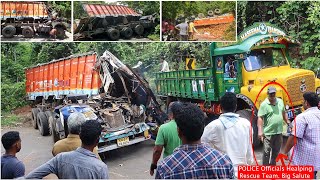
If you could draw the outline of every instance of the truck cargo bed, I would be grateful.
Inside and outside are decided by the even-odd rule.
[[[1,20],[5,20],[8,18],[48,18],[48,13],[46,7],[46,5],[42,2],[6,2],[2,1],[1,3],[0,1],[1,13]]]
[[[50,97],[54,97],[56,99],[60,99],[67,95],[76,94],[87,95],[89,96],[98,94],[98,90],[100,86],[101,82],[99,78],[98,72],[93,70],[96,62],[97,57],[96,53],[91,52],[89,53],[71,56],[46,63],[37,65],[37,66],[26,69],[26,84],[27,100],[36,100],[37,96],[46,99]]]

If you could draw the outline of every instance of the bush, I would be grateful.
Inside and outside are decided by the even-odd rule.
[[[20,117],[14,114],[6,113],[2,115],[1,122],[1,126],[12,126],[22,122],[23,118]]]
[[[9,112],[12,110],[25,105],[28,103],[25,100],[25,95],[26,97],[25,90],[25,82],[11,83],[10,84],[8,83],[3,82],[1,88],[1,110],[4,112]]]
[[[153,41],[160,41],[160,24],[158,24],[155,28],[155,30],[153,34],[148,35],[148,38],[152,40]]]

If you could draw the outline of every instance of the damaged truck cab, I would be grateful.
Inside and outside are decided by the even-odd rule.
[[[253,144],[257,146],[260,142],[257,137],[257,112],[262,102],[267,96],[267,87],[259,94],[262,88],[269,82],[275,82],[281,84],[288,92],[290,99],[281,87],[274,85],[277,90],[277,97],[282,98],[284,102],[289,119],[293,120],[294,116],[298,114],[302,111],[303,99],[303,93],[307,91],[320,92],[320,81],[311,70],[299,69],[290,67],[289,47],[298,45],[298,42],[294,41],[278,28],[270,24],[264,23],[255,23],[238,36],[238,43],[218,48],[216,43],[211,44],[210,49],[211,63],[212,67],[193,70],[187,70],[158,73],[156,78],[157,94],[164,98],[167,98],[167,102],[174,100],[190,101],[198,104],[203,111],[213,115],[221,115],[219,99],[227,92],[233,92],[237,94],[238,102],[236,112],[241,116],[249,120],[251,119],[252,110],[254,110],[254,116],[252,121],[253,135]],[[290,98],[293,105],[291,107]],[[255,103],[257,97],[257,102]]]
[[[27,99],[33,102],[32,115],[32,120],[34,128],[39,128],[40,134],[45,135],[52,134],[55,142],[68,136],[68,118],[72,113],[77,112],[84,114],[87,120],[95,120],[99,121],[103,128],[98,145],[98,152],[100,153],[147,140],[150,138],[148,122],[154,122],[154,118],[158,115],[156,112],[161,112],[159,105],[156,100],[146,81],[143,79],[111,53],[107,51],[99,58],[95,52],[91,52],[84,54],[74,55],[42,64],[26,69],[26,85]]]

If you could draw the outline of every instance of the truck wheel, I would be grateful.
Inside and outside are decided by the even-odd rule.
[[[14,27],[15,26],[9,25],[7,26],[2,29],[2,35],[6,38],[12,38],[16,33],[16,28]]]
[[[207,12],[209,16],[213,16],[214,14],[215,13],[211,10],[210,10]]]
[[[43,136],[45,136],[49,134],[49,125],[47,117],[45,113],[43,112],[39,112],[37,115],[37,121],[40,133]]]
[[[37,115],[40,111],[40,109],[38,108],[32,108],[32,124],[35,129],[38,129],[37,119]]]
[[[50,136],[52,133],[52,129],[51,125],[50,120],[52,120],[52,116],[53,116],[51,111],[45,111],[45,114],[48,120],[49,126],[49,132]]]
[[[119,30],[112,28],[108,30],[107,33],[109,37],[112,41],[117,41],[119,39],[120,35],[120,34]]]
[[[203,13],[199,13],[198,16],[198,18],[202,19],[200,18],[205,18],[205,15]]]
[[[31,38],[34,37],[34,30],[29,26],[25,27],[22,29],[22,35],[27,38]]]
[[[137,35],[142,35],[144,31],[144,27],[141,25],[139,24],[135,26],[134,30]]]
[[[219,9],[215,9],[214,13],[216,14],[220,14],[221,12],[221,10]]]
[[[46,113],[45,114],[47,118],[48,120],[49,118],[49,117],[53,116],[52,112],[48,110],[44,112]]]
[[[50,124],[50,126],[52,130],[53,141],[56,142],[60,140],[59,132],[57,131],[56,126],[57,128],[56,123],[59,119],[60,121],[60,118],[56,119],[52,117],[54,116],[51,116],[49,120]]]
[[[129,27],[124,27],[121,31],[121,35],[126,39],[130,39],[131,38],[133,34],[133,30]]]
[[[63,28],[59,27],[57,27],[56,30],[56,37],[59,39],[64,39],[65,37],[65,30]]]
[[[251,126],[252,126],[253,133],[252,136],[253,136],[252,138],[252,142],[254,147],[258,147],[261,143],[261,142],[258,138],[258,132],[257,121],[257,117],[255,117],[252,122]],[[245,110],[240,110],[236,112],[236,113],[240,115],[240,117],[247,119],[249,121],[250,121],[252,113],[251,112],[253,111],[249,110],[243,109]]]

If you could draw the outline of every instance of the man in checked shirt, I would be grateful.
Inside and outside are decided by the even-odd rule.
[[[294,145],[294,138],[297,138],[297,142],[295,146],[292,162],[293,165],[310,165],[314,166],[314,179],[318,179],[316,177],[317,171],[320,171],[320,111],[317,106],[318,106],[319,100],[316,94],[312,92],[307,92],[303,94],[304,102],[303,106],[304,106],[305,111],[297,116],[295,122],[297,126],[293,126],[293,129],[281,154],[287,154]]]
[[[158,179],[234,179],[235,177],[233,165],[229,157],[226,155],[210,147],[210,145],[204,144],[200,140],[204,130],[204,114],[196,105],[189,103],[182,103],[179,112],[176,113],[175,120],[177,125],[178,135],[182,141],[182,145],[174,150],[173,154],[165,158],[158,166],[155,178]]]

